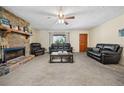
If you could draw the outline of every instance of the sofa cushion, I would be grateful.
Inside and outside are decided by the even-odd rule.
[[[34,52],[40,52],[45,51],[43,49],[41,50],[37,50]]]
[[[104,45],[103,50],[114,51],[114,48],[116,48],[112,45]]]
[[[41,44],[39,43],[31,43],[31,47],[41,47]]]
[[[103,48],[103,44],[98,44],[97,43],[96,48],[98,48],[102,49]]]
[[[63,45],[61,44],[59,44],[58,47],[58,49],[63,49]]]
[[[89,51],[87,52],[98,57],[102,56],[101,55],[101,53],[92,51]]]
[[[100,48],[92,48],[92,50],[96,52],[100,52]]]
[[[115,54],[116,52],[105,50],[101,51],[102,54]]]
[[[64,49],[69,49],[69,47],[64,47]]]
[[[58,48],[58,45],[57,44],[53,44],[52,43],[51,48],[56,49]]]
[[[105,44],[103,48],[103,50],[113,51],[116,52],[120,46],[117,44]]]
[[[70,43],[64,43],[64,45],[62,46],[67,47],[71,47]]]
[[[71,47],[70,43],[66,43],[63,45],[64,49],[70,49]]]

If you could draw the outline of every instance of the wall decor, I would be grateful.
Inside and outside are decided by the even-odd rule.
[[[0,25],[4,26],[5,27],[10,28],[10,21],[8,19],[1,17],[0,18]]]
[[[124,29],[120,29],[122,30],[119,30],[119,36],[124,37]]]
[[[8,19],[1,17],[0,20],[0,24],[10,25],[10,21]]]

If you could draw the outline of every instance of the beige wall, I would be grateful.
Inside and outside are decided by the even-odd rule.
[[[53,31],[37,31],[37,37],[35,37],[35,41],[36,41],[42,44],[42,46],[46,48],[48,52],[49,44],[49,32],[55,32]],[[82,33],[87,33],[88,35],[88,31],[80,31],[76,30],[78,31],[66,31],[66,32],[70,32],[70,42],[74,50],[74,52],[79,52],[79,34]],[[60,32],[64,32],[65,31],[62,31]],[[89,40],[89,39],[88,38],[88,40]]]
[[[87,31],[70,31],[70,42],[74,50],[74,52],[79,52],[79,35],[85,33],[89,34],[90,33]],[[88,42],[88,47],[89,45],[89,40]],[[89,39],[89,35],[88,36],[88,41]]]
[[[89,31],[89,44],[92,48],[93,47],[98,43],[111,43],[115,44],[115,43],[119,44],[124,47],[124,37],[120,37],[118,31],[120,29],[124,28],[124,15],[120,16],[109,21],[99,26],[98,26],[95,28]],[[124,50],[123,53],[122,58],[120,62],[122,64],[124,64]]]

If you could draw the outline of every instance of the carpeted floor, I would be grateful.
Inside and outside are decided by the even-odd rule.
[[[20,66],[21,67],[17,68],[13,71],[7,75],[0,77],[0,85],[56,85],[76,85],[74,86],[81,85],[103,85],[124,85],[124,66],[118,65],[104,65],[98,62],[91,58],[87,57],[85,53],[75,53],[74,56],[74,63],[53,63],[51,64],[47,61],[49,61],[49,54],[47,54],[34,58],[32,61]]]

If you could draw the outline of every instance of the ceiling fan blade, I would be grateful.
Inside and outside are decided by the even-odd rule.
[[[65,17],[65,19],[75,19],[75,16],[68,16],[70,17]]]
[[[69,23],[65,21],[64,20],[65,25],[68,25]]]

